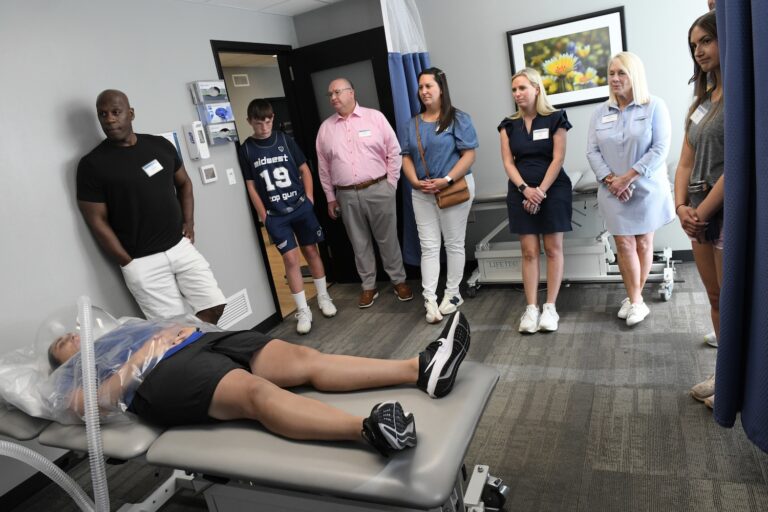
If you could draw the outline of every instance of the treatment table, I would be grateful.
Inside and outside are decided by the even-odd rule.
[[[156,510],[181,487],[203,488],[207,505],[210,511],[249,510],[335,512],[391,511],[476,512],[491,510],[481,502],[505,485],[488,474],[488,466],[476,466],[464,492],[462,475],[464,457],[498,377],[496,370],[476,362],[466,361],[462,366],[452,392],[442,399],[432,399],[414,387],[397,387],[346,393],[323,393],[307,389],[298,392],[364,417],[375,403],[396,399],[415,417],[419,445],[385,458],[362,443],[294,441],[269,433],[258,422],[236,421],[164,430],[138,422],[121,422],[102,425],[104,455],[114,459],[127,460],[142,457],[150,464],[176,469],[171,478],[142,503],[123,506],[122,511]],[[88,449],[83,425],[63,425],[35,419],[15,410],[0,410],[0,433],[20,440],[37,437],[41,444],[83,452]]]

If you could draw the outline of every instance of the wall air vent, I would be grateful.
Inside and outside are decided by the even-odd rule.
[[[249,76],[246,74],[232,74],[232,79],[234,87],[249,87],[250,85],[249,80]]]
[[[219,320],[217,326],[223,329],[227,329],[252,314],[252,309],[246,289],[242,289],[226,299],[227,303],[223,314]]]

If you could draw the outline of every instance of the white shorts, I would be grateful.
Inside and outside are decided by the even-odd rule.
[[[127,286],[147,319],[165,318],[189,313],[188,305],[194,313],[226,303],[225,298],[215,279],[207,261],[186,237],[182,237],[178,244],[166,251],[134,259],[121,269]]]

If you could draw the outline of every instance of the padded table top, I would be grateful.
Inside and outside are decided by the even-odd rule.
[[[229,422],[206,426],[173,428],[163,433],[147,451],[147,460],[153,464],[257,483],[267,486],[348,498],[369,502],[427,509],[445,504],[455,484],[457,473],[487,402],[499,376],[496,370],[478,363],[468,361],[463,363],[453,391],[443,399],[432,399],[416,388],[397,387],[350,393],[323,393],[308,391],[303,394],[323,401],[355,414],[367,416],[375,403],[388,400],[397,400],[415,416],[418,445],[386,458],[363,444],[295,441],[272,435],[256,422]]]
[[[32,439],[38,436],[43,429],[51,423],[47,420],[33,417],[17,409],[0,406],[0,434],[17,440],[24,441]]]
[[[143,455],[162,432],[162,428],[152,426],[140,421],[126,421],[101,425],[103,453],[108,457],[124,460],[129,460]],[[87,441],[85,425],[68,425],[53,423],[40,434],[39,442],[45,445],[84,452],[87,451]]]

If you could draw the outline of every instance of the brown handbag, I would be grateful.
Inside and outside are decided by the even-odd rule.
[[[436,195],[436,203],[440,209],[448,208],[467,201],[470,199],[469,188],[463,175],[460,179],[454,181],[447,187],[439,191]],[[430,179],[429,170],[426,162],[420,137],[419,122],[419,114],[415,118],[417,144],[419,152],[425,171],[427,178]]]

